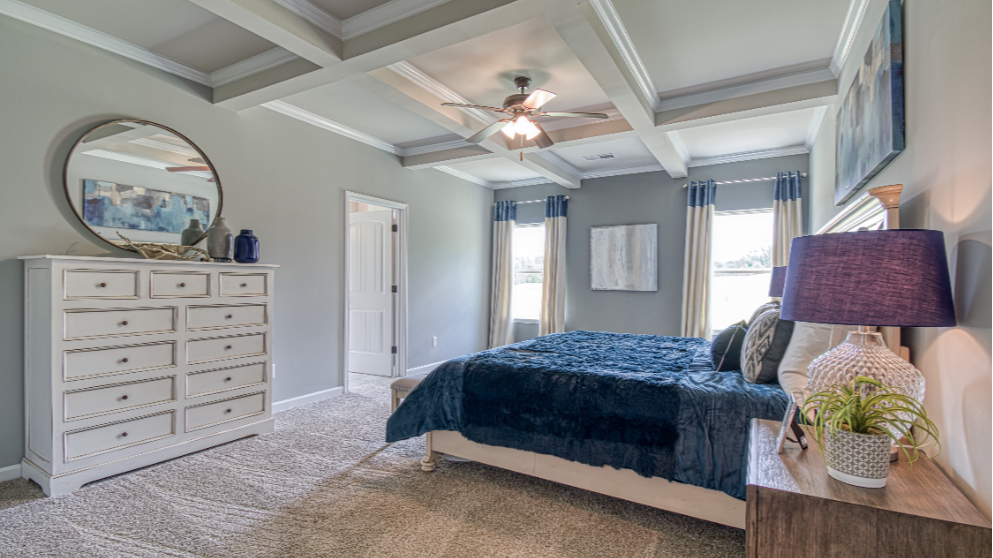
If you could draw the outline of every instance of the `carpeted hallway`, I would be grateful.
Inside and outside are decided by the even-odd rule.
[[[37,487],[23,480],[0,483],[0,556],[135,557],[541,557],[682,557],[744,555],[744,532],[471,462],[441,462],[435,473],[422,473],[417,465],[423,450],[422,438],[389,445],[382,442],[389,406],[388,378],[353,383],[353,393],[278,413],[275,433],[247,439],[92,484],[63,498],[45,499]]]

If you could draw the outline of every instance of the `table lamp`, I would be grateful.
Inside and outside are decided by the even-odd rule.
[[[809,389],[814,393],[829,386],[848,382],[860,374],[902,390],[919,401],[923,402],[925,382],[920,371],[889,349],[884,343],[880,334],[872,331],[870,326],[919,327],[950,327],[956,324],[943,235],[939,230],[896,229],[803,236],[793,239],[783,297],[781,319],[828,324],[858,325],[860,330],[851,332],[845,342],[815,359],[808,368]]]
[[[781,298],[783,295],[786,277],[787,266],[772,267],[769,295],[770,297]]]

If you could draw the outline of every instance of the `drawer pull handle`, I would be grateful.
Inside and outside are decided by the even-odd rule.
[[[229,314],[225,316],[225,319],[232,319],[233,317],[233,315]]]
[[[122,358],[121,362],[124,363],[130,362],[128,361],[130,360],[126,357],[124,358]]]
[[[232,413],[232,409],[230,408],[229,408],[225,410],[225,414]]]
[[[241,288],[245,288],[249,285],[246,283],[241,283],[240,286]]]
[[[122,437],[126,437],[128,436],[128,432],[122,432],[120,436]]]
[[[232,379],[232,377],[227,377],[223,380],[226,382],[230,382]]]
[[[121,398],[121,400],[126,400],[128,399],[128,395],[123,395]]]
[[[129,325],[127,320],[123,320],[120,325],[125,326]]]
[[[232,345],[227,345],[223,348],[226,350],[231,350],[233,348]]]
[[[98,284],[98,287],[104,288],[108,285],[104,282]]]
[[[183,288],[187,285],[184,283],[179,283],[178,286],[179,288]]]

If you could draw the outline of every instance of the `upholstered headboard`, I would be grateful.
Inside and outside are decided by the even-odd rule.
[[[817,232],[817,234],[825,234],[864,230],[899,229],[899,212],[900,196],[903,188],[902,184],[872,188],[851,204]],[[889,348],[909,361],[909,352],[906,347],[901,347],[900,328],[882,327],[879,330]]]

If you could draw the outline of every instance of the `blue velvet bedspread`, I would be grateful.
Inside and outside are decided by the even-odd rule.
[[[655,476],[721,491],[740,499],[745,499],[746,449],[749,419],[782,419],[788,400],[778,384],[747,384],[739,372],[716,372],[710,364],[709,343],[702,339],[578,331],[545,336],[504,347],[456,358],[439,367],[411,392],[386,424],[388,443],[420,435],[433,430],[456,430],[474,442],[548,454],[591,465],[631,469],[645,477]]]

